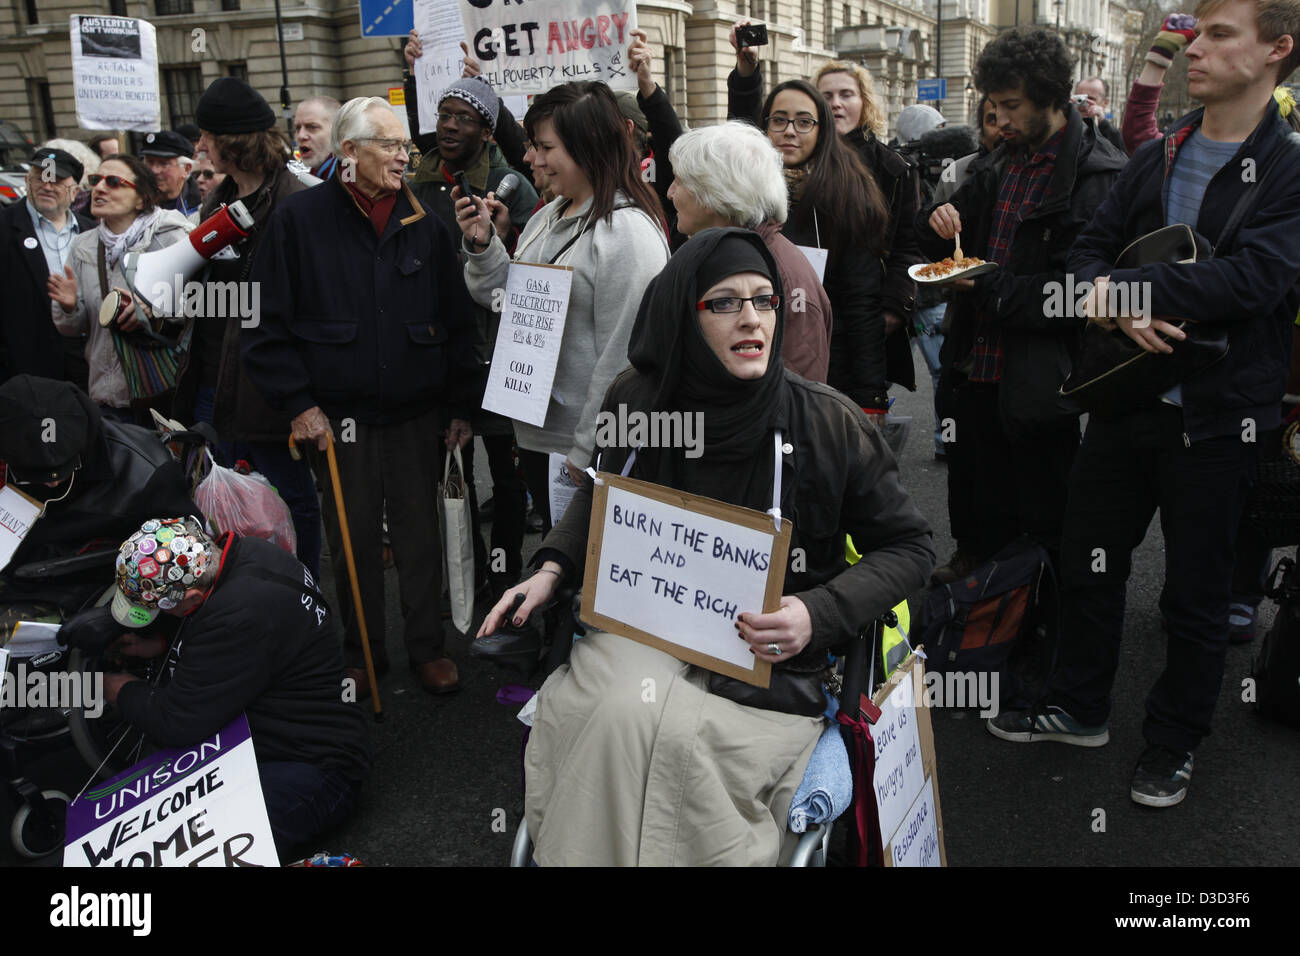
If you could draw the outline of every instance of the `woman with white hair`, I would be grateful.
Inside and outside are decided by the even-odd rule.
[[[721,125],[693,130],[676,139],[668,155],[676,178],[667,192],[677,211],[677,229],[689,237],[709,227],[733,226],[752,230],[761,236],[775,260],[791,303],[781,355],[786,368],[809,380],[826,383],[832,320],[831,304],[815,269],[802,252],[779,231],[787,219],[788,197],[781,156],[762,132],[748,123],[732,121]]]

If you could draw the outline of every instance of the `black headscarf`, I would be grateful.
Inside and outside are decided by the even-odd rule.
[[[647,287],[629,341],[629,358],[637,374],[635,393],[642,411],[702,412],[704,427],[702,458],[687,459],[684,449],[640,449],[634,474],[650,481],[764,511],[771,503],[773,429],[788,427],[789,389],[781,356],[785,305],[779,269],[761,237],[747,230],[714,228],[697,233],[672,256],[664,270]],[[759,379],[741,380],[730,374],[703,338],[697,304],[706,291],[726,277],[742,272],[758,272],[771,278],[773,291],[781,295],[766,373]]]

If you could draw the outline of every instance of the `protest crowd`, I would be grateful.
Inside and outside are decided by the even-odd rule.
[[[6,484],[43,507],[0,571],[0,605],[41,597],[41,584],[12,573],[27,562],[113,549],[94,579],[112,598],[68,615],[59,640],[122,661],[166,661],[164,680],[108,673],[107,702],[154,747],[194,746],[244,713],[253,739],[271,831],[283,862],[302,857],[385,781],[372,773],[365,711],[402,652],[385,644],[385,576],[395,574],[405,661],[424,691],[444,696],[461,686],[446,636],[453,626],[491,655],[563,653],[528,708],[524,811],[536,864],[778,864],[791,859],[790,808],[837,709],[827,698],[828,659],[911,597],[913,638],[961,624],[916,618],[925,597],[1023,565],[1038,583],[1000,625],[1007,644],[949,666],[987,667],[1003,674],[1001,707],[986,729],[1004,742],[1105,746],[1132,558],[1158,509],[1165,542],[1165,670],[1151,675],[1142,740],[1115,741],[1134,752],[1131,800],[1168,808],[1188,797],[1196,749],[1210,733],[1229,643],[1254,641],[1274,545],[1245,520],[1259,462],[1292,420],[1293,338],[1300,310],[1300,113],[1283,85],[1300,61],[1300,0],[1207,0],[1164,21],[1118,118],[1102,78],[1078,78],[1064,42],[1048,28],[1014,27],[987,43],[974,69],[980,101],[973,117],[907,106],[891,145],[869,71],[834,60],[810,76],[767,83],[743,20],[733,29],[726,123],[687,129],[657,82],[647,35],[630,30],[625,52],[635,91],[588,80],[557,82],[514,117],[472,53],[436,99],[436,128],[422,132],[409,70],[406,127],[383,98],[311,95],[296,106],[291,139],[260,92],[235,76],[214,80],[198,99],[194,127],[149,132],[134,155],[115,132],[49,141],[31,154],[25,200],[1,209],[0,454]],[[771,606],[731,609],[742,652],[771,669],[764,688],[584,621],[581,639],[554,635],[557,607],[588,599],[609,475],[742,509],[790,532]],[[917,390],[918,356],[935,389],[933,417],[916,430],[947,470],[947,514],[921,514],[897,463],[890,390]],[[1165,72],[1183,57],[1196,108],[1162,130],[1155,119]],[[672,443],[603,425],[637,417],[701,423],[698,435]],[[186,280],[168,307],[138,280],[151,261]],[[447,519],[447,486],[464,489],[464,523]],[[948,522],[957,550],[938,556],[931,527]],[[1015,673],[1035,640],[1041,680]],[[413,69],[422,43],[413,30],[404,54]]]

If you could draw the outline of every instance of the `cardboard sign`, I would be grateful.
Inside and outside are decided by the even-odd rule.
[[[482,75],[498,94],[541,93],[561,83],[579,80],[599,80],[616,89],[636,90],[636,73],[627,67],[627,51],[631,41],[630,31],[637,28],[635,0],[535,0],[525,5],[504,0],[459,0],[461,17],[471,52],[480,63]]]
[[[544,425],[550,400],[563,334],[572,281],[572,268],[517,262],[510,264],[499,327],[482,408],[540,427]]]
[[[162,128],[156,35],[154,26],[145,20],[125,17],[74,15],[69,18],[74,91],[78,124],[83,129],[152,131]]]
[[[279,861],[270,831],[247,719],[242,714],[223,729],[195,746],[160,751],[102,785],[94,785],[68,807],[64,863],[68,867],[249,866],[279,866]]]
[[[4,570],[42,512],[42,505],[17,489],[11,483],[0,489],[0,570]]]
[[[434,132],[436,128],[437,98],[440,93],[462,76],[463,56],[459,45],[465,38],[460,13],[460,0],[414,0],[414,26],[420,38],[422,55],[414,61],[413,71],[416,81],[418,118],[421,135]]]
[[[882,712],[871,731],[875,746],[876,763],[872,783],[880,818],[885,864],[889,866],[946,866],[946,856],[942,836],[942,824],[937,785],[937,771],[929,707],[916,705],[925,701],[923,659],[912,652],[871,699]]]
[[[601,629],[648,644],[680,659],[761,687],[769,686],[771,666],[751,653],[748,643],[739,639],[734,625],[740,612],[767,613],[780,609],[792,524],[783,518],[779,534],[770,515],[630,478],[600,472],[594,493],[583,589],[582,620]]]

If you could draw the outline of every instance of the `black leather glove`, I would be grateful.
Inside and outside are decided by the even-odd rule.
[[[96,654],[101,653],[126,629],[112,617],[110,606],[92,608],[79,612],[63,624],[58,633],[58,640],[61,645],[79,648],[89,653]]]

